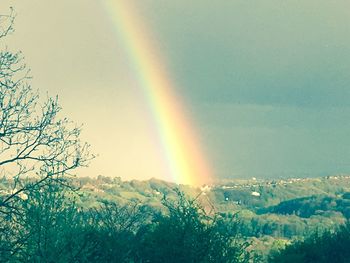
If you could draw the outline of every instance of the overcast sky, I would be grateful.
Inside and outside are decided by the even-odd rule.
[[[179,93],[187,104],[196,122],[201,140],[217,177],[244,177],[315,176],[350,172],[350,6],[350,1],[340,1],[263,1],[143,0],[133,1],[145,25],[156,38]],[[44,94],[59,95],[64,114],[79,123],[84,123],[84,138],[91,143],[94,151],[100,155],[84,173],[90,175],[120,176],[125,179],[162,178],[163,169],[159,163],[159,151],[151,122],[143,116],[146,106],[132,80],[133,76],[127,65],[128,59],[101,0],[4,0],[0,2],[1,13],[7,13],[9,6],[13,6],[17,14],[14,34],[2,41],[12,50],[22,50],[33,75],[32,85]]]

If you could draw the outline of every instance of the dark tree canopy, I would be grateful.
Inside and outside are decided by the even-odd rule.
[[[217,214],[209,215],[198,202],[194,199],[187,198],[182,192],[178,192],[177,199],[172,201],[165,198],[163,201],[167,213],[160,215],[154,219],[155,224],[147,225],[137,233],[138,244],[136,257],[139,262],[151,262],[155,263],[166,262],[192,262],[225,262],[240,263],[249,262],[250,256],[246,249],[249,244],[241,239],[238,230],[237,222],[233,218],[229,221],[225,221]]]
[[[270,256],[269,262],[274,263],[312,263],[310,262],[326,263],[330,262],[337,263],[346,263],[350,261],[350,224],[347,223],[334,232],[327,231],[320,234],[316,233],[307,238],[303,241],[297,241],[287,246],[282,251],[273,252]]]

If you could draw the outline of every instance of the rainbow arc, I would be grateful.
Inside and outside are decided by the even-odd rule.
[[[181,184],[199,185],[210,181],[211,177],[211,171],[198,139],[198,136],[193,126],[193,122],[185,112],[185,108],[180,97],[176,92],[175,86],[167,71],[161,55],[159,51],[155,49],[155,40],[137,12],[136,8],[132,5],[131,0],[109,0],[105,2],[106,8],[112,20],[116,30],[118,39],[122,44],[129,58],[129,62],[134,70],[134,74],[137,79],[139,88],[142,90],[149,106],[152,117],[156,126],[163,150],[166,156],[167,165],[171,178],[166,178]]]

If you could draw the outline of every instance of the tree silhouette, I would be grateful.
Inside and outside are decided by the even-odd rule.
[[[178,191],[176,200],[172,201],[165,198],[163,202],[168,214],[159,214],[155,219],[155,224],[147,225],[137,233],[138,246],[136,250],[136,262],[170,262],[233,262],[237,263],[249,261],[250,256],[246,249],[248,244],[240,239],[236,222],[225,222],[218,214],[208,215],[195,199],[188,199],[182,192]]]
[[[297,241],[287,246],[280,251],[271,253],[269,262],[274,263],[306,263],[313,262],[324,263],[328,262],[341,263],[345,263],[349,262],[350,256],[350,224],[347,223],[334,232],[327,231],[322,233],[316,233],[307,238],[303,241]]]
[[[7,194],[0,196],[0,214],[10,213],[13,207],[13,200],[30,192],[32,188],[44,185],[48,178],[59,181],[63,176],[71,173],[78,167],[87,165],[88,161],[93,157],[89,152],[89,145],[79,140],[81,128],[66,118],[59,118],[61,108],[58,103],[58,98],[49,97],[44,100],[39,99],[39,92],[33,89],[29,84],[30,72],[25,63],[21,52],[12,52],[6,49],[0,52],[0,171],[1,175],[12,179],[12,189]],[[14,13],[11,9],[11,14],[0,16],[0,40],[3,41],[4,37],[13,31]]]

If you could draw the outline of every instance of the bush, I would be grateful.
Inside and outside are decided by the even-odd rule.
[[[330,262],[337,263],[345,263],[349,262],[350,256],[350,224],[348,223],[342,226],[334,233],[328,231],[321,234],[316,233],[303,241],[298,241],[286,246],[286,248],[278,252],[271,254],[270,257],[269,262],[274,263],[305,263],[309,262],[326,263]]]
[[[138,245],[135,249],[135,261],[140,262],[152,262],[156,263],[165,262],[230,262],[248,262],[249,258],[249,254],[246,250],[247,244],[239,239],[237,229],[237,224],[233,221],[229,224],[217,215],[209,216],[199,204],[194,200],[187,199],[182,192],[178,192],[178,199],[175,201],[170,201],[165,198],[162,202],[167,209],[168,214],[159,214],[155,219],[153,224],[144,226],[137,234]]]

